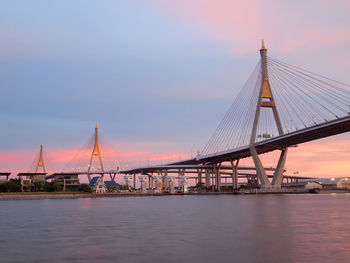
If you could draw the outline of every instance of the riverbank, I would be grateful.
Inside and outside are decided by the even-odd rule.
[[[157,193],[138,193],[134,192],[124,193],[114,193],[96,194],[77,192],[39,192],[18,192],[16,193],[0,193],[0,201],[13,200],[30,200],[53,199],[67,199],[90,198],[123,197],[131,197],[154,196],[166,196],[168,195]],[[249,195],[264,194],[313,194],[307,191],[273,191],[275,192],[267,191],[263,191],[259,191],[239,192],[207,192],[189,193],[184,195],[236,195],[247,194]],[[324,194],[345,193],[349,193],[349,190],[321,190],[320,193]]]
[[[52,199],[67,199],[90,198],[112,197],[143,196],[161,196],[161,194],[149,193],[132,193],[134,192],[126,193],[116,193],[96,194],[76,192],[54,192],[56,193],[48,192],[19,192],[17,193],[0,193],[0,201],[13,200],[29,200]]]
[[[90,193],[71,193],[59,192],[55,193],[45,192],[21,192],[19,193],[1,193],[0,196],[0,200],[28,200],[49,199],[71,199],[84,198],[88,198],[92,196]]]

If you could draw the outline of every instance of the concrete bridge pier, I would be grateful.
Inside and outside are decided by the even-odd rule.
[[[152,176],[148,174],[148,188],[151,189],[152,187],[151,186],[151,182],[154,180],[151,180],[151,178]]]
[[[198,169],[197,172],[198,170],[198,176],[197,183],[201,185],[202,185],[202,169]]]
[[[205,169],[205,185],[208,189],[210,186],[210,171],[207,169]]]
[[[133,177],[133,188],[136,189],[136,175],[134,172]]]
[[[274,175],[272,182],[273,187],[276,189],[281,189],[281,185],[283,180],[283,176],[285,164],[286,159],[288,150],[288,148],[286,148],[281,150],[280,158],[279,159],[278,164],[275,170]]]
[[[214,167],[215,184],[215,189],[220,192],[221,190],[221,175],[220,171],[221,163],[220,163]]]
[[[263,189],[272,189],[272,186],[269,180],[265,170],[258,155],[254,146],[251,146],[250,149],[251,154],[253,158],[253,160],[255,164],[257,176],[260,182],[262,190]]]
[[[233,160],[231,160],[232,172],[232,184],[233,190],[239,189],[238,188],[238,166],[240,159],[238,159],[235,164]]]

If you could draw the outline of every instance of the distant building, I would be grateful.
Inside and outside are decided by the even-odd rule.
[[[0,173],[0,182],[7,182],[11,173],[9,172],[2,172],[4,173]]]
[[[45,180],[46,173],[40,173],[37,172],[33,173],[19,173],[16,175],[20,178],[21,184],[21,190],[24,191],[31,191],[34,184],[35,183],[40,182],[44,184],[46,179]]]
[[[78,191],[80,186],[79,178],[77,173],[54,173],[54,174],[47,176],[46,179],[49,180],[51,179],[53,183],[54,183],[62,185],[62,187],[63,191],[67,191],[65,190],[72,191]]]
[[[95,176],[97,177],[93,177],[90,182],[89,185],[94,193],[105,193],[106,191],[106,187],[103,181],[103,177],[101,176]]]
[[[107,191],[109,187],[113,187],[113,188],[121,186],[121,185],[112,180],[110,181],[104,181],[104,182],[106,189]]]
[[[322,185],[324,189],[337,189],[335,188],[343,189],[345,188],[350,189],[350,178],[346,177],[339,177],[335,178],[319,178],[314,180],[316,181]]]
[[[314,189],[318,188],[319,189],[331,190],[344,189],[349,189],[350,191],[350,178],[346,177],[339,177],[337,178],[325,178],[305,179],[300,179],[296,182],[293,183],[283,184],[284,187],[293,188],[297,188]]]
[[[97,193],[106,193],[109,186],[110,187],[117,187],[121,186],[121,185],[112,180],[110,181],[103,181],[103,177],[101,176],[95,176],[97,177],[93,177],[90,182],[89,185],[91,188],[92,192]]]
[[[104,183],[106,186],[115,187],[122,186],[114,181],[104,181]]]
[[[287,188],[304,189],[309,190],[318,189],[322,189],[323,187],[321,184],[316,181],[306,180],[300,180],[296,182],[283,184],[282,186]]]

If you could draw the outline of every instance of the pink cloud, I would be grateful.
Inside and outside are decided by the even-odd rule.
[[[312,1],[308,3],[303,2],[299,3],[295,2],[289,3],[284,2],[251,0],[243,1],[238,1],[224,0],[220,1],[204,0],[197,0],[187,1],[183,0],[173,1],[153,0],[151,2],[153,6],[162,12],[179,20],[180,22],[188,24],[212,36],[230,49],[236,54],[242,55],[257,50],[260,46],[260,39],[264,37],[275,51],[284,54],[289,53],[296,48],[307,45],[309,49],[319,48],[321,46],[330,46],[334,47],[342,44],[349,43],[350,38],[349,31],[349,24],[341,23],[332,23],[341,15],[346,16],[343,9],[349,4],[344,1],[326,1],[322,4],[317,1]]]
[[[333,140],[321,140],[304,144],[296,148],[291,148],[287,163],[287,168],[291,171],[298,171],[304,176],[327,177],[350,176],[350,138],[342,138],[340,139],[336,138]]]
[[[9,167],[22,167],[29,166],[31,161],[34,160],[34,156],[27,152],[23,151],[20,151],[16,152],[0,152],[0,163],[1,167],[7,167],[6,170]]]
[[[350,139],[348,133],[343,135],[329,138],[308,143],[302,144],[295,148],[290,148],[288,155],[286,164],[287,174],[291,175],[298,171],[300,175],[318,177],[327,177],[350,176]],[[101,152],[105,167],[105,169],[115,169],[117,165],[124,169],[141,166],[164,164],[192,157],[187,152],[179,151],[174,151],[175,146],[168,142],[160,142],[157,144],[165,146],[166,150],[156,150],[157,143],[147,141],[136,143],[117,143],[119,152],[107,147],[101,148]],[[66,171],[73,168],[87,167],[92,149],[87,149],[83,151],[79,149],[53,149],[44,153],[45,162],[47,169],[51,172],[61,171],[65,167]],[[34,162],[38,155],[36,151],[18,151],[14,152],[0,152],[0,165],[3,171],[12,171],[14,174],[20,171],[28,171],[35,168]],[[278,152],[261,155],[264,166],[275,166],[278,160]],[[252,160],[250,158],[241,160],[241,165],[252,165]]]
[[[125,169],[142,165],[153,165],[175,161],[182,159],[189,158],[189,154],[179,151],[172,151],[174,144],[167,142],[145,142],[116,143],[113,145],[118,145],[118,151],[111,146],[100,146],[102,159],[105,170],[115,170],[118,166]],[[46,169],[49,173],[54,172],[82,170],[86,170],[90,160],[92,148],[80,149],[71,148],[67,149],[48,149],[44,147],[44,161]],[[25,172],[34,171],[39,156],[39,152],[34,150],[4,152],[0,152],[0,163],[1,171],[12,171],[14,174],[20,171]],[[95,156],[93,159],[93,167],[99,167],[98,159]],[[170,149],[165,151],[158,148],[163,148]]]
[[[292,175],[297,171],[301,176],[322,177],[335,177],[350,176],[350,139],[348,134],[343,134],[345,135],[338,136],[298,145],[298,147],[290,147],[289,150],[286,163],[286,174]],[[261,155],[262,163],[267,167],[271,166],[275,167],[277,163],[279,155],[279,152],[275,152]],[[250,158],[242,161],[241,165],[252,165],[252,160]]]

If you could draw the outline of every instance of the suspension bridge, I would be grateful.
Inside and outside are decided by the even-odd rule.
[[[74,173],[81,175],[87,175],[90,182],[92,174],[104,175],[109,174],[113,181],[118,174],[132,175],[135,187],[137,174],[148,176],[150,185],[153,174],[164,176],[175,173],[178,177],[187,174],[195,174],[196,183],[204,183],[207,187],[212,186],[221,191],[223,178],[226,184],[232,184],[233,189],[238,189],[238,178],[243,177],[249,180],[255,180],[257,186],[266,190],[280,190],[283,180],[294,180],[301,177],[285,175],[285,165],[287,157],[288,148],[303,143],[343,133],[350,131],[350,85],[316,74],[304,69],[283,62],[268,56],[263,40],[260,52],[260,59],[256,66],[217,128],[203,149],[196,157],[163,165],[149,165],[125,169],[107,169],[103,167],[99,144],[98,127],[95,128],[92,151],[87,168]],[[280,153],[275,167],[265,167],[259,157],[263,154],[276,151]],[[243,158],[252,158],[254,166],[250,167],[238,165]],[[41,145],[40,156],[36,170],[40,167],[45,171]],[[98,165],[93,169],[92,162],[95,157],[98,161]]]

